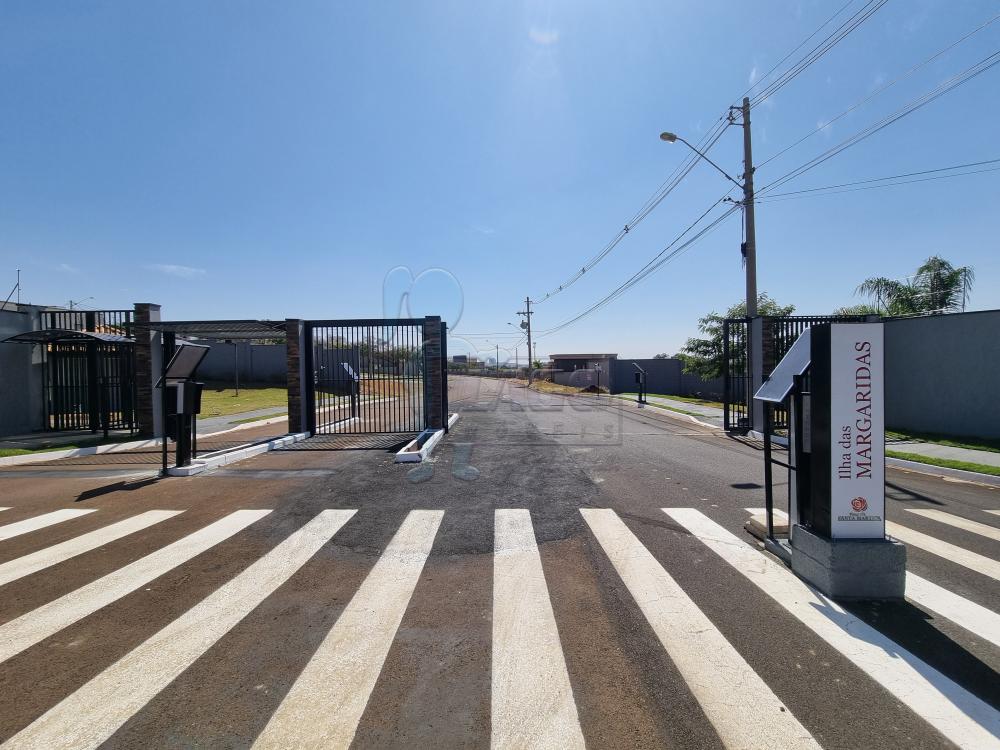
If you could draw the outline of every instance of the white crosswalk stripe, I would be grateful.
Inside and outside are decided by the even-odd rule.
[[[694,508],[668,508],[663,511],[804,624],[952,742],[960,747],[972,749],[1000,748],[1000,712],[975,696],[867,624],[806,585],[786,568],[753,548]]]
[[[0,526],[0,540],[5,540],[88,514],[93,512],[97,509],[61,509],[29,518],[18,522]]]
[[[906,511],[936,521],[995,540],[1000,541],[1000,529],[989,525],[981,523],[935,509],[911,508],[905,508]]]
[[[987,510],[984,510],[984,512],[995,515],[1000,515],[1000,509],[991,509]]]
[[[819,748],[818,744],[771,690],[613,511],[604,509],[581,509],[583,517],[685,680],[727,748]]]
[[[235,534],[272,511],[264,509],[236,511],[213,523],[171,544],[70,593],[0,626],[0,663],[47,638],[60,630],[108,605]]]
[[[974,634],[1000,647],[1000,615],[982,606],[908,571],[906,577],[906,598],[916,604],[932,611],[962,627]]]
[[[1000,615],[959,595],[910,572],[906,573],[906,599],[936,613],[984,639],[1000,646]],[[753,515],[764,514],[764,508],[745,508]],[[775,510],[776,517],[787,521],[787,516],[783,511]]]
[[[0,565],[0,586],[4,585],[51,566],[82,554],[177,515],[183,511],[161,510],[151,510],[94,531],[15,559]]]
[[[584,748],[584,741],[529,511],[524,509],[495,510],[495,527],[493,585],[492,725],[491,748]]]
[[[254,748],[345,748],[350,745],[430,551],[443,516],[440,510],[416,510],[410,512],[399,529],[255,742]]]
[[[11,749],[53,750],[97,747],[108,739],[133,715],[307,562],[355,514],[354,510],[325,510],[245,570],[58,704],[3,745]],[[308,721],[316,721],[322,714],[315,714]]]
[[[990,558],[901,525],[886,521],[886,533],[909,545],[915,546],[940,557],[994,579],[1000,581],[1000,562]]]

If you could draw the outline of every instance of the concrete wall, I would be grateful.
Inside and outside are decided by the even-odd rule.
[[[42,346],[38,345],[16,344],[0,344],[0,436],[14,435],[44,429],[44,419]],[[40,328],[39,308],[22,305],[18,312],[8,309],[0,311],[0,340],[21,333]]]
[[[676,359],[618,359],[615,363],[612,392],[617,393],[638,391],[638,386],[635,381],[636,368],[631,363],[636,363],[646,371],[646,387],[648,393],[688,396],[699,396],[714,399],[721,399],[723,394],[723,382],[722,378],[704,381],[697,375],[683,373],[683,361]]]
[[[884,327],[886,354],[886,424],[888,428],[949,435],[1000,438],[1000,310],[887,320]]]
[[[210,344],[210,349],[198,371],[198,378],[204,381],[219,381],[230,383],[235,381],[237,363],[239,368],[239,379],[241,383],[272,383],[284,385],[287,379],[287,369],[286,348],[284,344],[252,344],[245,342],[230,344],[219,342],[199,342]]]

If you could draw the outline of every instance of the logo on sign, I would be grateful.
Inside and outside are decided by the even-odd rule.
[[[851,502],[852,509],[856,512],[862,512],[866,511],[868,507],[868,503],[866,498],[859,496],[854,498]]]

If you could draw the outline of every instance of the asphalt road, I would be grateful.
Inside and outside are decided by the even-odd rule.
[[[906,533],[913,597],[906,603],[835,605],[807,589],[760,550],[742,528],[750,508],[763,506],[760,446],[620,401],[543,395],[494,381],[454,377],[450,404],[462,417],[427,464],[395,465],[385,450],[328,450],[309,442],[200,476],[162,480],[110,474],[104,465],[0,471],[0,555],[0,741],[3,747],[339,747],[906,748],[1000,746],[1000,514],[1000,489],[890,469],[888,517]]]

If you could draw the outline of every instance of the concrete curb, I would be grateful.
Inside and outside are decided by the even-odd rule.
[[[394,463],[414,463],[421,462],[430,456],[436,446],[443,438],[446,433],[442,428],[434,431],[420,444],[421,435],[409,443],[396,453]],[[459,413],[454,413],[449,416],[448,425],[449,429],[459,420]],[[412,450],[416,445],[420,445],[419,450]]]
[[[160,447],[162,443],[161,438],[108,444],[61,450],[46,451],[0,458],[0,467],[34,463],[64,458],[119,452],[144,448]],[[199,439],[215,437],[245,429],[277,423],[287,419],[287,414],[277,417],[245,423],[229,429],[198,435]]]
[[[993,487],[1000,487],[1000,476],[938,466],[924,463],[889,457],[887,456],[885,460],[887,467],[944,478],[948,478],[981,484]]]
[[[184,477],[198,474],[208,470],[240,461],[280,448],[296,443],[309,437],[309,433],[302,432],[289,434],[283,437],[257,444],[222,452],[205,458],[194,460],[190,465],[182,467],[174,467],[167,470],[167,475]]]
[[[650,413],[661,414],[667,417],[689,422],[714,430],[723,430],[722,426],[703,421],[691,415],[675,411],[669,408],[663,408],[656,406],[651,402],[641,406],[632,399],[624,398],[612,395],[611,397],[627,404],[632,404],[636,406],[636,410],[649,408],[657,410]]]

